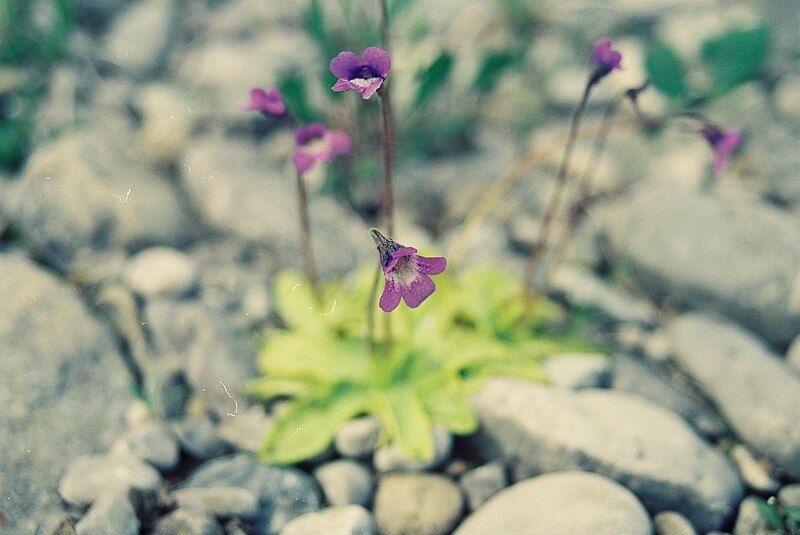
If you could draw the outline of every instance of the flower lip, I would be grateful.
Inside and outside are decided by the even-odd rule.
[[[281,94],[277,88],[273,87],[268,90],[258,87],[253,87],[250,91],[250,98],[249,103],[238,105],[240,109],[252,111],[258,111],[267,116],[279,117],[285,114],[286,107]]]

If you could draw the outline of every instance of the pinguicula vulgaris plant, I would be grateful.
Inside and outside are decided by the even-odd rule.
[[[396,443],[411,458],[426,459],[433,455],[433,425],[440,425],[457,434],[472,433],[478,424],[466,396],[487,377],[505,375],[540,381],[545,379],[539,363],[544,356],[585,346],[574,341],[541,337],[545,325],[561,317],[561,309],[545,299],[535,314],[525,317],[506,274],[495,270],[465,271],[448,276],[446,257],[427,255],[395,239],[393,170],[395,139],[392,105],[389,93],[391,66],[385,5],[382,1],[384,48],[370,46],[360,54],[344,51],[330,61],[330,71],[337,79],[332,92],[356,92],[364,102],[376,96],[380,105],[383,170],[380,191],[380,227],[369,230],[377,251],[374,275],[355,273],[343,281],[319,282],[311,248],[308,204],[303,173],[349,150],[349,137],[317,123],[297,128],[294,162],[297,173],[305,277],[289,271],[279,274],[275,282],[275,305],[284,325],[267,333],[259,365],[264,375],[250,384],[251,393],[264,399],[287,398],[290,404],[269,433],[262,451],[263,459],[277,463],[296,463],[325,451],[340,424],[361,414],[373,414],[382,421],[385,441]],[[271,117],[292,118],[289,110],[275,105],[280,95],[275,91],[252,90],[249,108]],[[435,303],[425,303],[436,293]]]
[[[542,260],[556,261],[593,196],[593,164],[601,155],[620,101],[630,101],[643,126],[652,127],[664,121],[647,119],[636,103],[647,82],[627,90],[607,106],[588,167],[580,178],[579,197],[567,211],[567,221],[555,245],[550,240],[570,173],[570,166],[582,119],[593,89],[622,65],[622,56],[606,38],[596,44],[582,97],[573,115],[554,190],[523,275],[523,291],[510,282],[512,275],[504,268],[453,270],[444,256],[431,256],[406,243],[396,232],[393,172],[396,139],[390,89],[392,72],[386,3],[380,0],[382,19],[382,47],[369,46],[360,53],[341,51],[330,62],[334,93],[356,93],[364,103],[376,96],[379,103],[383,169],[380,185],[378,227],[368,230],[377,247],[377,266],[336,281],[319,281],[311,247],[309,213],[304,173],[350,150],[350,137],[319,122],[297,128],[293,161],[297,174],[304,276],[291,271],[280,272],[274,284],[275,306],[283,324],[267,333],[260,360],[262,376],[250,384],[250,393],[265,400],[280,398],[289,401],[263,443],[262,458],[273,463],[295,463],[315,456],[328,449],[340,424],[366,413],[381,419],[384,441],[398,444],[408,456],[423,460],[433,456],[433,425],[440,425],[459,435],[474,432],[478,423],[466,397],[487,378],[499,375],[546,381],[540,362],[545,356],[589,348],[564,327],[564,311],[546,297],[548,267]],[[702,120],[698,131],[714,149],[714,172],[721,171],[739,143],[738,133],[721,130]],[[278,91],[253,89],[247,109],[283,119],[292,118]],[[493,201],[502,196],[492,189]]]

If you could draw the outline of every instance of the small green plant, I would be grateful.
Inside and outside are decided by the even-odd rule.
[[[563,310],[547,300],[539,300],[533,314],[528,314],[513,288],[511,276],[495,269],[466,271],[453,277],[440,276],[434,306],[423,309],[402,308],[395,312],[394,343],[376,358],[371,356],[365,340],[364,307],[369,291],[371,273],[364,273],[349,282],[332,283],[324,288],[323,307],[318,306],[310,284],[298,274],[286,271],[278,276],[274,288],[276,307],[286,328],[269,333],[261,353],[260,366],[264,376],[250,384],[250,392],[261,399],[288,398],[289,406],[270,433],[261,452],[266,462],[295,463],[322,453],[329,446],[339,425],[358,415],[371,414],[382,420],[387,441],[398,444],[408,457],[425,460],[434,455],[432,427],[440,424],[456,434],[470,434],[478,423],[466,397],[490,376],[511,376],[536,381],[547,380],[539,364],[543,357],[565,351],[586,349],[586,345],[563,336],[550,338],[542,336],[548,325],[559,321]]]
[[[67,43],[74,24],[75,13],[74,0],[51,0],[37,3],[24,0],[2,0],[0,4],[0,169],[14,170],[22,164],[31,148],[31,137],[33,133],[33,118],[37,103],[44,90],[42,80],[47,79],[40,74],[66,54]]]
[[[773,497],[767,500],[759,500],[757,503],[759,511],[770,529],[775,530],[782,534],[793,535],[800,535],[800,507],[792,507],[782,504]]]
[[[646,52],[645,67],[648,77],[655,88],[681,106],[694,105],[709,100],[761,75],[768,55],[770,39],[770,29],[763,24],[752,28],[731,30],[703,42],[700,49],[701,66],[707,74],[711,84],[706,88],[694,87],[688,82],[685,62],[674,49],[665,43],[658,42],[652,43]]]

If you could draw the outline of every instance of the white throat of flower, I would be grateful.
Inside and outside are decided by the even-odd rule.
[[[327,134],[317,138],[311,140],[302,147],[310,154],[318,155],[321,153],[325,152],[330,144]]]
[[[410,286],[413,281],[417,279],[418,275],[418,264],[416,256],[410,255],[400,259],[394,267],[385,276],[397,285],[406,288]]]
[[[381,79],[377,77],[373,77],[368,79],[362,78],[356,78],[349,80],[350,83],[358,87],[365,89],[372,85],[374,83]]]

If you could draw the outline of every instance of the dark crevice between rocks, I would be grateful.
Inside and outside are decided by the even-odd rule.
[[[184,211],[191,227],[189,239],[181,249],[187,250],[199,243],[200,236],[205,241],[225,238],[226,236],[208,224],[195,203],[193,203],[183,184],[181,176],[181,169],[184,162],[182,161],[173,161],[166,165],[161,170],[161,175],[167,178],[166,182],[175,193],[179,205]]]
[[[39,255],[29,249],[26,249],[31,260],[41,268],[49,272],[67,284],[73,287],[76,296],[82,300],[92,315],[106,327],[106,331],[110,334],[121,357],[124,365],[130,376],[130,385],[133,392],[137,397],[143,397],[144,376],[143,371],[137,363],[132,352],[130,343],[119,331],[112,320],[97,304],[96,289],[82,284],[78,281],[70,277],[66,262],[60,261],[52,255]]]

